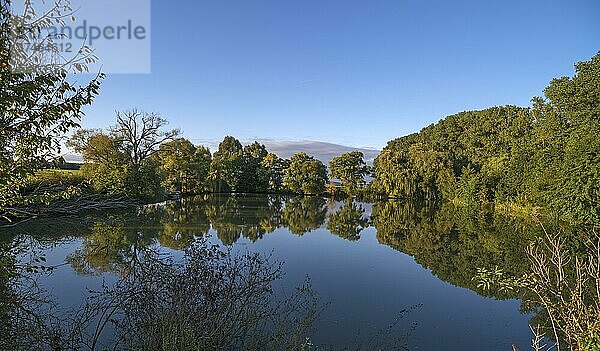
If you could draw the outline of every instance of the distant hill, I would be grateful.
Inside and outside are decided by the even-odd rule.
[[[289,158],[294,154],[300,152],[305,152],[326,164],[334,157],[347,152],[356,151],[354,150],[363,152],[367,164],[372,165],[373,161],[379,154],[380,150],[350,147],[336,144],[316,141],[281,141],[269,139],[259,139],[257,141],[266,146],[269,151],[274,153],[283,158]],[[63,156],[67,162],[76,163],[83,163],[82,155],[74,153],[68,153]],[[193,141],[199,145],[206,145],[214,152],[218,147],[219,141]],[[245,145],[251,142],[244,142]]]
[[[280,157],[289,159],[294,154],[300,152],[304,152],[318,159],[327,165],[331,159],[344,153],[354,151],[359,151],[363,152],[367,164],[372,165],[374,159],[378,156],[381,151],[375,149],[359,148],[324,142],[316,141],[287,141],[268,139],[258,139],[257,141],[267,147],[268,151],[276,154]],[[208,146],[214,152],[218,147],[220,141],[192,140],[195,144]],[[244,145],[249,144],[254,141],[241,141]]]
[[[80,155],[76,153],[66,153],[68,154],[63,154],[62,156],[65,160],[67,163],[82,164],[83,162],[83,157]]]
[[[365,161],[372,166],[373,160],[379,155],[380,150],[357,148],[317,141],[286,141],[264,140],[257,140],[266,146],[268,150],[283,158],[289,158],[294,154],[298,152],[304,152],[315,157],[327,165],[331,159],[344,153],[354,151],[362,151],[365,157]]]

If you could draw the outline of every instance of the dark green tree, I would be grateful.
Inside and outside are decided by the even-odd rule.
[[[598,137],[600,130],[600,52],[589,61],[579,63],[575,66],[576,72],[574,77],[564,77],[553,80],[545,90],[545,98],[535,98],[533,112],[535,117],[534,134],[534,161],[531,193],[540,205],[549,207],[565,219],[573,221],[582,221],[597,224],[600,220],[600,141]]]
[[[243,150],[243,146],[238,140],[231,136],[226,136],[222,142],[219,145],[218,151],[214,154],[211,166],[210,179],[215,183],[215,192],[238,192],[240,187],[241,177],[244,164]]]
[[[261,193],[267,192],[268,184],[264,182],[264,179],[260,177],[262,164],[261,166],[262,160],[269,154],[265,146],[255,141],[255,142],[244,147],[243,152],[243,165],[239,187],[242,192]]]

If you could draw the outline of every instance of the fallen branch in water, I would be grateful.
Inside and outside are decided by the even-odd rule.
[[[89,211],[98,211],[123,208],[130,208],[141,204],[138,200],[125,197],[110,197],[100,194],[87,194],[81,195],[74,198],[58,199],[46,204],[21,205],[3,208],[0,213],[0,217],[5,219],[5,225],[0,220],[0,228],[6,228],[15,227],[33,219],[55,216],[67,216]]]

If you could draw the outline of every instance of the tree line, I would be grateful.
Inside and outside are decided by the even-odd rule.
[[[282,159],[257,142],[245,146],[232,136],[225,137],[215,153],[180,137],[180,130],[167,130],[168,122],[160,115],[136,110],[117,112],[115,125],[106,130],[78,129],[67,144],[85,158],[81,173],[90,191],[112,197],[118,196],[145,201],[164,199],[168,194],[240,193],[344,194],[352,197],[375,198],[400,198],[435,203],[447,201],[475,207],[494,204],[498,207],[541,209],[562,219],[575,222],[597,223],[599,219],[600,143],[596,137],[599,131],[600,71],[600,53],[589,61],[576,64],[576,76],[554,79],[544,91],[545,97],[533,98],[533,107],[502,106],[452,115],[413,134],[390,141],[371,167],[367,166],[362,152],[356,151],[337,156],[327,165],[305,153],[297,153],[289,159]],[[47,191],[29,197],[32,187],[23,175],[34,174],[47,158],[43,158],[44,153],[24,154],[17,134],[14,138],[6,137],[2,181],[4,190],[2,200],[8,202],[5,193],[22,202],[50,203],[58,198],[68,197],[82,190],[67,188],[57,192]],[[59,130],[67,131],[78,124],[56,119],[54,115],[30,116],[27,122],[39,118],[44,124],[60,124]],[[90,103],[98,83],[94,80],[87,89],[87,97],[57,104],[76,105],[78,115],[85,103]],[[48,139],[57,139],[57,135],[38,135],[24,124],[31,134],[24,134],[31,139],[42,138],[40,146],[47,153],[54,149]],[[14,123],[15,119],[5,119],[3,123]],[[36,94],[23,101],[29,104]],[[367,176],[374,179],[367,184]]]
[[[10,12],[10,0],[1,0],[0,47],[0,218],[10,219],[65,212],[65,200],[93,209],[106,202],[106,207],[126,205],[127,201],[115,199],[157,200],[170,193],[235,192],[316,194],[335,193],[373,198],[386,197],[433,202],[451,201],[469,206],[493,204],[511,209],[541,209],[562,219],[575,222],[596,223],[600,220],[600,140],[600,53],[589,61],[577,63],[575,76],[553,79],[544,92],[544,97],[535,97],[531,107],[503,106],[455,114],[416,133],[390,141],[371,168],[366,165],[360,152],[347,153],[332,160],[328,169],[322,162],[304,153],[298,153],[285,161],[258,143],[244,146],[234,137],[226,137],[214,154],[181,138],[178,130],[166,130],[167,122],[162,116],[137,110],[118,112],[115,125],[107,130],[78,130],[68,144],[84,156],[83,178],[71,177],[50,182],[36,178],[39,170],[61,152],[61,143],[70,132],[80,127],[84,107],[90,105],[99,93],[103,75],[99,75],[85,83],[75,78],[94,58],[84,50],[62,64],[32,64],[14,41],[15,33],[21,30],[15,23],[39,32],[46,26],[60,22],[62,7],[57,5],[37,19],[34,12],[23,18],[17,18]],[[331,185],[330,179],[339,181],[340,187]],[[367,176],[372,173],[373,182],[366,184]],[[85,181],[83,185],[75,183],[77,179]],[[27,69],[14,69],[22,64]]]
[[[600,222],[600,88],[600,52],[589,61],[577,63],[575,76],[553,79],[544,91],[544,97],[535,97],[531,108],[512,106],[493,107],[479,111],[468,111],[449,116],[417,133],[390,141],[375,162],[371,191],[388,196],[436,202],[443,200],[476,206],[493,203],[537,207],[568,221],[594,223]]]
[[[106,130],[79,129],[66,144],[84,157],[81,173],[90,183],[93,191],[115,196],[123,195],[144,200],[156,200],[172,194],[185,195],[216,192],[221,193],[288,193],[310,195],[324,194],[328,190],[329,176],[327,168],[322,162],[303,152],[296,153],[289,159],[283,159],[267,150],[265,146],[257,142],[244,146],[237,138],[226,136],[213,154],[206,146],[197,146],[187,139],[181,138],[179,130],[166,130],[167,120],[157,114],[135,110],[118,112],[115,125]],[[366,186],[365,177],[370,171],[361,152],[355,151],[334,158],[329,164],[330,176],[340,180],[343,191],[353,196],[359,193]],[[329,187],[329,191],[334,193],[337,189]]]

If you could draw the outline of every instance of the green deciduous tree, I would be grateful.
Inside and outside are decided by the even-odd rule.
[[[163,185],[170,193],[181,193],[185,194],[198,193],[206,191],[208,187],[207,178],[209,173],[211,161],[211,153],[206,147],[197,147],[189,141],[185,139],[177,139],[161,145],[159,151],[156,155],[159,165],[160,173],[163,180]]]
[[[533,98],[533,106],[529,108],[510,106],[495,107],[479,111],[468,111],[449,116],[438,123],[425,128],[418,133],[391,141],[375,161],[373,189],[389,196],[433,200],[454,200],[472,206],[495,202],[515,203],[532,208],[542,208],[565,220],[576,222],[597,223],[600,218],[600,142],[597,136],[600,132],[600,52],[589,61],[577,63],[575,76],[554,79],[544,91],[545,97]]]
[[[66,144],[75,151],[83,156],[85,162],[97,165],[104,165],[108,167],[121,165],[127,161],[126,155],[120,149],[119,142],[107,134],[100,130],[79,129]]]
[[[81,170],[87,175],[96,191],[113,196],[125,196],[148,201],[159,199],[164,196],[159,171],[159,160],[154,156],[163,144],[169,141],[178,134],[178,130],[163,131],[168,121],[156,114],[150,114],[136,110],[117,113],[117,124],[110,128],[109,134],[96,130],[85,130],[76,132],[69,142],[69,146],[83,155],[85,163]]]
[[[363,153],[358,151],[353,151],[334,158],[330,161],[329,166],[331,172],[331,176],[339,179],[342,183],[343,188],[346,194],[352,196],[357,195],[360,190],[365,186],[366,182],[365,178],[370,172],[370,167],[367,166],[365,162]]]
[[[210,178],[215,184],[215,191],[220,192],[237,192],[239,187],[243,162],[243,147],[239,140],[231,136],[226,136],[222,142],[219,145],[218,151],[214,153],[211,167]]]
[[[259,176],[261,175],[262,160],[269,154],[265,146],[255,141],[255,142],[244,147],[243,152],[242,172],[240,176],[241,179],[239,189],[244,192],[256,192],[263,193],[267,191],[268,184],[265,183],[263,178]]]
[[[583,221],[597,224],[600,220],[600,146],[598,136],[600,132],[600,52],[589,61],[579,63],[575,66],[576,72],[574,77],[564,77],[553,80],[545,90],[545,98],[535,98],[533,112],[535,117],[533,162],[534,162],[531,193],[540,205],[546,205],[568,220]]]
[[[375,165],[375,180],[373,184],[374,188],[390,196],[403,198],[432,201],[438,201],[444,192],[451,192],[451,188],[455,178],[452,168],[452,162],[444,151],[435,151],[430,145],[419,141],[419,135],[413,135],[391,142],[388,146],[376,160]]]
[[[284,186],[292,192],[300,194],[320,194],[324,193],[327,180],[327,171],[325,166],[322,162],[317,160],[303,152],[293,155],[291,158],[289,167],[285,170],[284,181]]]
[[[278,156],[270,152],[267,156],[262,159],[258,175],[260,184],[264,185],[267,192],[276,193],[282,192],[284,189],[283,185],[284,179],[284,172],[289,166],[289,160],[279,158]]]
[[[98,93],[102,78],[101,74],[84,84],[79,85],[70,73],[86,70],[85,63],[94,61],[92,56],[87,57],[87,61],[82,63],[80,54],[64,62],[55,62],[49,70],[40,63],[25,59],[23,49],[14,40],[16,34],[25,27],[35,33],[62,21],[59,12],[65,9],[68,13],[68,3],[59,2],[42,16],[37,16],[31,4],[27,3],[27,12],[22,16],[15,16],[11,11],[11,0],[0,0],[0,217],[9,217],[18,216],[17,212],[10,210],[15,205],[31,201],[23,199],[21,191],[26,184],[27,177],[34,173],[49,158],[56,156],[60,150],[61,137],[71,129],[77,127],[83,115],[83,107],[90,104]],[[28,67],[18,67],[20,63]]]
[[[128,183],[127,176],[130,172],[127,161],[127,157],[121,149],[119,143],[109,135],[99,130],[78,130],[67,145],[82,155],[84,159],[84,165],[80,168],[85,177],[90,180],[94,191],[111,195],[122,195],[126,193],[126,188]]]
[[[283,170],[286,166],[286,161],[279,159],[275,154],[269,154],[265,146],[257,142],[251,144],[244,147],[238,140],[228,135],[219,145],[219,150],[215,153],[211,169],[211,177],[215,182],[215,187],[217,192],[238,192],[255,193],[278,192],[282,190],[282,174]]]

